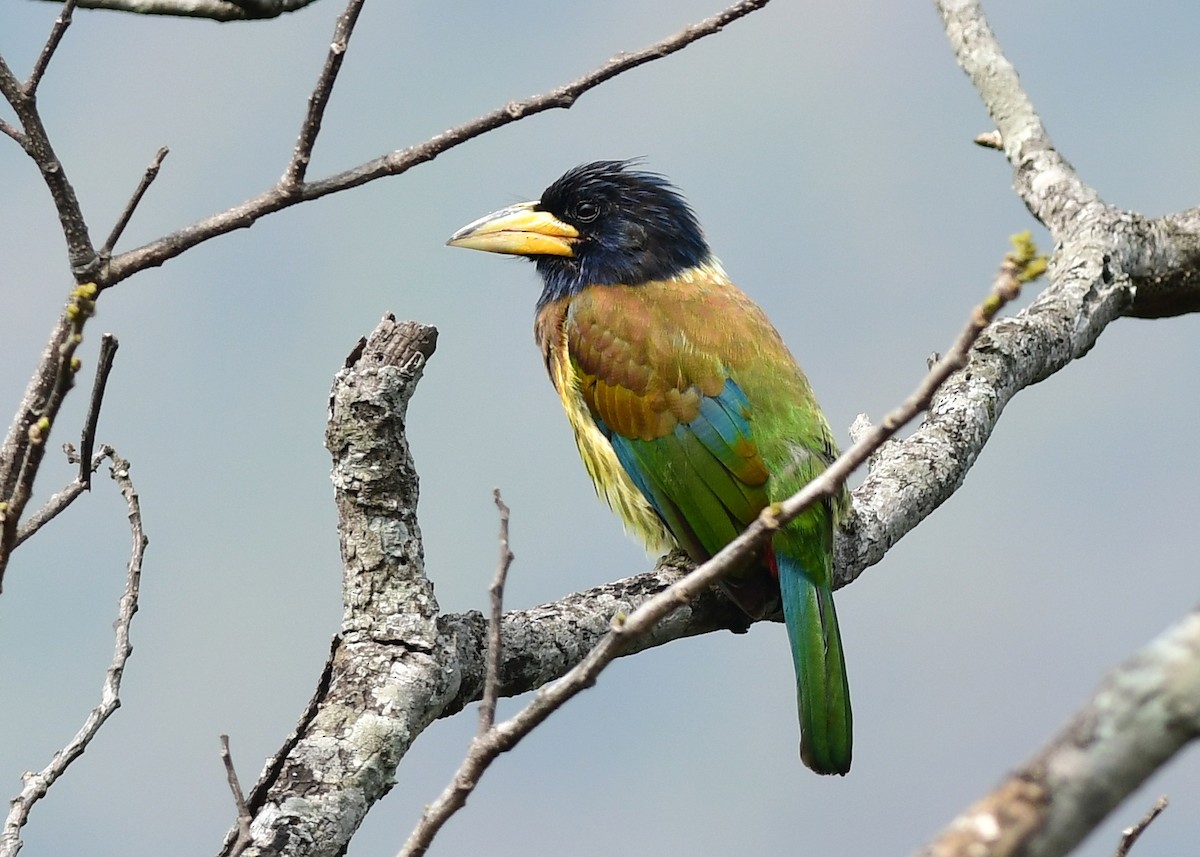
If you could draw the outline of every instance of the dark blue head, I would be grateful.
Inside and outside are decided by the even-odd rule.
[[[706,261],[711,254],[694,213],[679,192],[663,176],[634,169],[629,161],[597,161],[573,168],[546,189],[535,207],[579,230],[572,256],[544,255],[533,257],[546,286],[539,304],[566,295],[593,284],[636,284],[670,277]]]
[[[634,169],[629,161],[598,161],[573,168],[547,188],[539,201],[516,205],[488,215],[459,230],[447,243],[456,246],[525,256],[534,260],[545,285],[538,305],[576,293],[589,285],[637,284],[669,278],[709,260],[710,252],[694,213],[676,189],[663,176]]]

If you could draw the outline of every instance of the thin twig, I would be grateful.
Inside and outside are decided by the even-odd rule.
[[[15,857],[22,846],[20,831],[27,822],[30,811],[64,773],[74,760],[82,754],[106,721],[120,705],[119,693],[125,665],[132,651],[129,635],[131,622],[137,610],[143,557],[148,541],[143,530],[139,499],[129,476],[129,463],[109,449],[112,478],[116,481],[127,504],[132,543],[131,554],[128,564],[125,588],[119,603],[118,615],[114,624],[115,636],[114,653],[103,684],[100,703],[92,709],[78,733],[60,750],[55,753],[47,766],[38,772],[24,774],[21,792],[12,799],[9,812],[0,833],[0,857]]]
[[[99,253],[103,257],[109,257],[111,253],[144,195],[156,177],[163,161],[169,153],[168,147],[161,147],[144,173],[138,185],[115,224]]]
[[[79,478],[85,489],[90,489],[92,472],[91,461],[99,417],[107,382],[119,344],[118,340],[110,334],[103,334],[101,341],[94,383],[87,416],[81,436],[81,444],[79,454],[80,473]]]
[[[1159,797],[1147,814],[1135,825],[1124,830],[1118,847],[1115,852],[1114,857],[1127,857],[1133,846],[1148,827],[1168,806],[1168,799],[1165,795]]]
[[[144,269],[160,265],[198,244],[237,229],[247,228],[262,217],[299,203],[349,189],[383,177],[399,175],[419,164],[429,161],[446,151],[494,129],[547,110],[571,107],[580,95],[614,77],[639,66],[670,55],[700,39],[717,33],[729,24],[765,6],[770,0],[742,0],[719,13],[681,30],[675,34],[639,51],[618,54],[588,73],[568,84],[521,101],[515,101],[438,135],[420,144],[384,155],[341,173],[294,187],[281,182],[265,193],[147,244],[114,257],[103,272],[100,281],[105,286],[113,285]]]
[[[348,5],[337,20],[333,39],[322,70],[308,101],[308,110],[289,164],[280,184],[284,187],[294,189],[303,184],[324,114],[364,0],[349,0]]]
[[[86,485],[78,476],[60,491],[53,495],[40,510],[22,522],[17,531],[13,545],[13,549],[19,546],[62,512],[79,496],[89,488],[90,482]],[[90,471],[94,473],[103,461],[113,453],[112,447],[103,444],[91,459]],[[64,444],[64,450],[70,463],[80,464],[82,470],[82,459],[71,444]]]
[[[499,691],[499,675],[502,658],[501,624],[503,615],[503,596],[507,575],[515,556],[510,549],[509,534],[510,509],[502,500],[499,489],[495,489],[492,494],[500,516],[499,546],[500,553],[496,575],[489,589],[491,611],[489,618],[485,680],[479,713],[480,719],[479,732],[481,736],[493,727]]]
[[[229,745],[229,736],[223,733],[219,736],[220,744],[220,755],[226,771],[227,779],[235,804],[237,815],[237,825],[238,835],[229,852],[230,857],[238,857],[252,841],[251,830],[252,815],[249,810],[234,766]]]
[[[993,130],[981,133],[975,137],[973,141],[976,145],[987,148],[1003,151],[1004,147],[1003,140],[999,131]]]
[[[1002,307],[1019,295],[1021,285],[1045,271],[1045,259],[1037,256],[1028,232],[1013,238],[1014,251],[1006,256],[987,299],[972,311],[970,320],[948,353],[939,360],[909,397],[798,492],[782,503],[766,508],[746,530],[713,557],[666,590],[644,602],[628,616],[615,616],[609,633],[578,664],[559,679],[539,689],[532,702],[511,718],[476,736],[450,784],[422,813],[421,819],[399,853],[399,857],[421,857],[441,828],[464,804],[485,771],[500,754],[513,748],[520,740],[568,700],[593,684],[602,670],[676,608],[687,603],[759,551],[772,534],[817,501],[834,496],[849,475],[897,431],[929,406],[935,392],[954,372],[966,366],[972,345]]]
[[[27,96],[31,97],[35,95],[41,80],[65,32],[72,22],[72,15],[76,5],[76,0],[65,0],[59,13],[46,43],[23,87]]]
[[[27,139],[22,132],[3,119],[0,119],[0,132],[8,136],[20,145],[23,149],[27,150]]]

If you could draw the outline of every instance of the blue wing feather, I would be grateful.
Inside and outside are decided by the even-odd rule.
[[[718,396],[701,398],[698,415],[689,422],[678,424],[670,434],[650,440],[627,437],[613,430],[597,417],[596,425],[611,444],[620,464],[643,495],[685,548],[697,556],[711,555],[736,536],[767,503],[765,484],[767,476],[759,461],[753,441],[747,399],[736,383],[729,378]]]

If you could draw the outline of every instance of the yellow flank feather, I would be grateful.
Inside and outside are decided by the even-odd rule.
[[[641,540],[650,552],[659,553],[676,548],[677,542],[623,469],[610,443],[599,430],[590,414],[579,386],[579,380],[571,364],[564,327],[567,318],[564,304],[547,306],[541,314],[554,313],[559,316],[547,325],[540,317],[537,331],[540,345],[555,388],[558,392],[575,436],[579,453],[598,493],[621,519],[627,531]],[[543,339],[548,334],[549,342]]]

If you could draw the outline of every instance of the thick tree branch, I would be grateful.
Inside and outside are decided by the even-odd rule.
[[[1113,808],[1200,732],[1200,612],[1195,610],[1110,674],[1095,694],[1050,743],[988,795],[953,821],[920,855],[924,857],[1057,857],[1071,851]]]
[[[81,0],[77,5],[81,8],[109,10],[148,15],[203,18],[224,22],[244,20],[258,20],[272,18],[304,8],[316,0]],[[60,0],[48,0],[55,3]]]
[[[426,361],[436,345],[436,330],[412,323],[398,324],[389,317],[357,348],[335,380],[326,442],[334,460],[333,476],[344,565],[344,618],[324,680],[285,751],[273,761],[249,798],[252,842],[244,854],[339,855],[371,806],[391,788],[397,762],[454,693],[457,677],[438,657],[437,602],[425,573],[416,510],[417,478],[404,434],[406,408]]]
[[[499,673],[499,695],[514,696],[540,686],[560,677],[587,655],[610,629],[613,615],[631,613],[637,606],[668,589],[695,567],[681,552],[667,555],[654,570],[566,596],[559,600],[527,610],[510,611],[503,616],[501,631],[504,645]],[[486,677],[487,621],[481,613],[473,612],[462,614],[445,614],[437,620],[443,644],[454,647],[454,660],[458,665],[459,685],[439,716],[451,716],[482,697]],[[714,591],[704,593],[656,625],[648,635],[635,641],[629,653],[659,646],[671,641],[721,630],[746,631],[746,617],[733,604]]]
[[[1032,214],[1050,230],[1056,242],[1108,254],[1134,285],[1133,300],[1125,314],[1151,319],[1200,311],[1200,211],[1194,210],[1153,220],[1109,206],[1080,177],[1053,145],[1017,75],[988,24],[978,0],[937,0],[936,5],[957,60],[978,92],[997,129],[1003,151],[1014,169],[1013,186]],[[1114,243],[1105,233],[1118,230],[1122,240]]]
[[[976,0],[937,0],[936,4],[955,56],[977,90],[998,130],[1005,154],[1015,169],[1014,187],[1033,214],[1054,233],[1065,229],[1090,207],[1104,205],[1095,192],[1081,182],[1074,169],[1053,146],[1038,115],[1020,83],[1016,70],[1004,55]]]
[[[1105,326],[1121,312],[1151,317],[1191,312],[1199,308],[1200,218],[1194,210],[1154,221],[1104,205],[1051,146],[1010,64],[1001,53],[976,1],[940,0],[937,5],[958,58],[997,124],[1005,152],[1015,169],[1014,186],[1032,212],[1049,227],[1060,246],[1054,260],[1052,284],[1017,321],[1041,323],[1051,314],[1047,333],[1058,332],[1057,340],[1039,336],[1035,353],[1018,346],[1028,342],[1022,331],[982,367],[1009,378],[1020,374],[1032,384],[1059,368],[1060,363],[1085,353]],[[1195,612],[1114,673],[1065,731],[1019,772],[952,823],[923,853],[930,855],[1061,855],[1070,850],[1124,798],[1200,732],[1195,700],[1200,694],[1200,616]],[[987,431],[1015,388],[988,380],[986,394],[974,400],[994,415],[978,414],[966,424]],[[999,325],[989,336],[1013,334],[1012,326]],[[964,402],[964,391],[948,389],[944,395]]]

